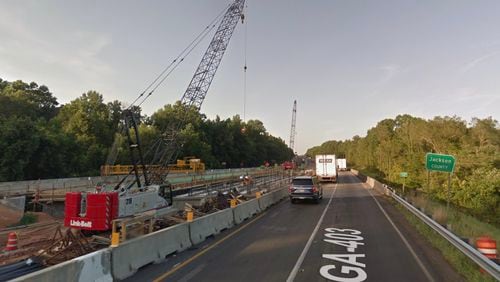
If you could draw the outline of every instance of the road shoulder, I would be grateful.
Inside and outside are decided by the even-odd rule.
[[[396,206],[398,204],[385,196],[379,194],[373,190],[372,192],[382,207],[400,230],[405,236],[411,246],[424,265],[429,271],[434,278],[438,281],[465,281],[465,279],[457,273],[457,272],[447,261],[438,249],[434,248],[430,242],[422,235],[418,231],[405,217]]]

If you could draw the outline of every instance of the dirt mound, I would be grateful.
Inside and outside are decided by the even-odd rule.
[[[36,221],[37,223],[52,222],[57,220],[48,214],[43,212],[30,212],[33,214],[37,217],[37,221]]]
[[[5,228],[11,225],[15,224],[19,222],[23,215],[23,212],[11,208],[5,205],[0,204],[0,229]]]

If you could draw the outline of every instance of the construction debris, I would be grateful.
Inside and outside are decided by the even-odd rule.
[[[94,251],[95,249],[81,232],[80,230],[74,229],[67,229],[63,232],[61,227],[59,225],[51,241],[53,243],[46,248],[39,251],[38,256],[44,265],[53,265]]]

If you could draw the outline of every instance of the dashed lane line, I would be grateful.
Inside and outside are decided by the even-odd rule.
[[[335,184],[334,190],[331,195],[330,199],[318,221],[316,226],[308,240],[304,248],[295,265],[289,275],[286,281],[290,282],[294,281],[299,269],[301,266],[316,234],[320,226],[329,207],[331,203],[335,193],[337,189],[337,184]]]
[[[207,252],[216,247],[227,240],[240,232],[247,227],[261,218],[265,215],[267,214],[267,210],[247,223],[221,239],[202,251],[191,257],[185,261],[177,265],[167,272],[161,275],[153,280],[154,282],[158,282],[163,281],[163,280],[177,271],[203,255]]]

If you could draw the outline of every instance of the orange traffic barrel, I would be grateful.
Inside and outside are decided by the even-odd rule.
[[[493,260],[496,260],[497,256],[497,245],[495,240],[488,236],[485,236],[477,238],[476,242],[476,246],[478,250],[479,251],[484,255],[489,258]]]
[[[7,244],[5,248],[6,251],[10,251],[17,250],[18,246],[17,234],[15,232],[11,232],[10,234],[9,232]]]

